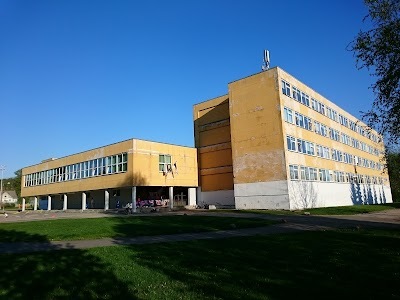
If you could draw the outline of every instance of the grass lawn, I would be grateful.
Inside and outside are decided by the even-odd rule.
[[[294,211],[282,210],[209,210],[212,211],[219,212],[223,211],[228,212],[251,213],[261,214],[280,215],[300,215],[308,212],[312,215],[350,215],[366,213],[377,212],[392,209],[400,209],[400,203],[398,202],[396,203],[385,204],[375,205],[358,205],[350,206],[332,207],[316,208],[301,210]]]
[[[72,240],[93,239],[111,237],[127,237],[194,232],[211,231],[231,229],[233,227],[238,228],[258,227],[270,225],[277,222],[258,219],[227,218],[204,216],[184,216],[155,216],[115,217],[84,219],[67,219],[13,223],[1,224],[0,231],[0,242],[8,242],[62,240]]]
[[[391,230],[357,231],[346,230],[329,232],[308,232],[266,236],[144,245],[103,247],[86,250],[69,250],[19,255],[0,255],[0,266],[2,273],[0,280],[0,299],[53,299],[57,298],[80,299],[255,299],[398,299],[400,295],[400,231]]]

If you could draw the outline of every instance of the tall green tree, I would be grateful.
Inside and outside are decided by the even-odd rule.
[[[385,138],[388,143],[394,145],[399,144],[400,140],[400,0],[363,0],[368,9],[368,15],[364,18],[363,22],[369,22],[371,29],[364,31],[360,31],[353,42],[349,46],[356,58],[356,64],[359,69],[367,68],[376,79],[372,86],[375,98],[371,109],[363,114],[363,118],[369,126],[378,130]]]
[[[18,198],[20,198],[21,192],[21,186],[22,174],[22,170],[18,170],[14,172],[15,176],[15,177],[3,179],[3,190],[14,190],[17,194]]]
[[[387,168],[390,180],[392,195],[394,201],[399,202],[400,202],[400,152],[389,152],[387,155]]]

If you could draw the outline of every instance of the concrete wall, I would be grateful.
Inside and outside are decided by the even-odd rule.
[[[291,180],[287,183],[289,187],[290,207],[291,210],[310,208],[358,205],[377,204],[392,203],[392,199],[390,187],[384,185],[364,184],[357,184],[329,182],[297,181]]]
[[[253,183],[249,183],[235,184],[235,188],[234,192],[235,196],[235,201],[236,209],[290,209],[289,202],[288,187],[287,182],[288,181],[285,180],[281,181],[259,182]]]
[[[216,205],[216,207],[231,207],[233,208],[235,206],[234,191],[232,190],[206,191],[202,191],[201,187],[199,187],[197,191],[197,204],[204,204],[202,203]]]

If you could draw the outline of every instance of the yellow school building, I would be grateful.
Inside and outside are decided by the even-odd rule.
[[[131,139],[121,142],[57,159],[48,159],[38,164],[22,169],[22,182],[21,197],[34,199],[34,209],[60,210],[75,209],[109,209],[122,208],[129,203],[133,203],[133,210],[137,206],[168,207],[172,208],[176,202],[184,202],[195,206],[196,200],[196,190],[198,186],[197,165],[197,152],[195,148],[148,141],[136,139]],[[41,202],[45,203],[45,207],[40,207]]]
[[[276,67],[227,84],[229,93],[194,105],[195,145],[198,151],[199,178],[198,201],[222,207],[232,206],[238,209],[303,209],[309,207],[320,207],[362,204],[391,203],[392,201],[388,175],[383,173],[383,162],[384,145],[376,131],[370,129],[363,123],[282,69]]]
[[[47,159],[38,164],[22,169],[21,197],[33,200],[34,209],[105,209],[121,208],[132,202],[134,212],[141,205],[173,207],[175,203],[192,206],[205,204],[240,209],[284,209],[289,210],[320,207],[368,204],[392,203],[388,174],[383,172],[383,162],[384,145],[378,133],[282,69],[276,67],[229,83],[227,94],[193,105],[195,147],[189,147],[132,139],[56,159]]]

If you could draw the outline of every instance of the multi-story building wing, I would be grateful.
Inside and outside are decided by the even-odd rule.
[[[195,134],[195,144],[198,149],[199,179],[200,184],[199,197],[204,202],[219,205],[233,205],[239,209],[257,208],[262,209],[291,209],[373,203],[392,202],[388,176],[382,172],[384,145],[377,133],[348,113],[278,67],[229,83],[227,95],[196,104],[194,108]]]
[[[50,159],[38,164],[22,169],[22,180],[21,197],[34,197],[35,210],[38,206],[43,209],[84,209],[89,208],[106,209],[121,207],[132,202],[139,204],[158,206],[171,206],[174,200],[184,200],[194,205],[196,201],[196,190],[198,186],[197,167],[197,152],[194,148],[134,139],[124,141],[57,159]],[[40,207],[40,202],[45,202],[44,207]]]
[[[195,134],[195,144],[198,150],[199,184],[198,194],[201,195],[201,202],[213,204],[220,206],[232,206],[234,197],[233,188],[234,182],[233,177],[230,118],[229,111],[229,101],[228,94],[196,105],[194,110]]]

